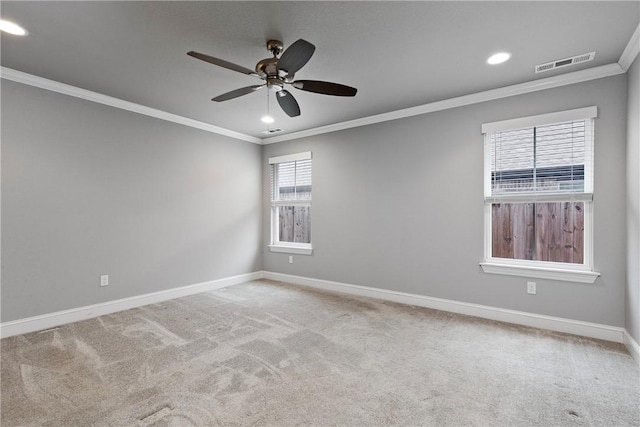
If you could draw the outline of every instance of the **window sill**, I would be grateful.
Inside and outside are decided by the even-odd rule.
[[[491,262],[482,262],[480,265],[485,273],[508,275],[539,278],[574,282],[585,283],[594,283],[600,273],[589,271],[549,268],[545,267],[525,266],[504,264],[500,264]]]
[[[292,254],[307,255],[311,255],[314,250],[310,247],[287,246],[281,245],[269,245],[270,252],[288,253]]]

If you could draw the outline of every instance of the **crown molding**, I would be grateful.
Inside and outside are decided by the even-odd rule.
[[[262,144],[262,139],[251,136],[206,123],[163,111],[102,94],[41,77],[30,74],[6,67],[0,67],[0,78],[24,84],[94,102],[133,112],[167,121],[191,127],[236,139],[258,144]]]
[[[640,52],[640,23],[636,28],[624,50],[618,62],[622,69],[626,72],[634,61],[637,56]]]
[[[624,69],[617,63],[610,64],[523,83],[462,96],[395,111],[334,124],[278,136],[263,139],[263,144],[269,144],[307,137],[352,128],[415,116],[458,107],[534,92],[616,75],[625,73]]]
[[[264,145],[312,136],[430,113],[533,92],[626,73],[626,71],[620,63],[610,64],[565,74],[457,97],[409,108],[291,133],[262,139],[199,121],[87,90],[5,67],[0,67],[0,78],[64,94],[172,122],[241,140]],[[624,52],[633,52],[633,37],[638,41],[638,31],[637,29]],[[627,59],[631,53],[623,54]]]

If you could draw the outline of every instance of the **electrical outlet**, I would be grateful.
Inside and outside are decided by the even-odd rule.
[[[530,294],[536,294],[536,282],[527,282],[527,293]]]
[[[289,256],[289,263],[292,264],[293,264],[293,256]]]
[[[101,275],[100,278],[100,286],[108,286],[109,284],[109,276],[107,275]]]

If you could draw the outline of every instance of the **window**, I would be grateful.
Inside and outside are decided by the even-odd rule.
[[[485,144],[485,260],[481,264],[485,272],[593,283],[599,274],[592,271],[592,222],[594,119],[597,114],[596,106],[499,122],[484,124]]]
[[[271,251],[301,254],[312,254],[311,237],[312,171],[312,159],[311,152],[305,152],[285,156],[273,157],[269,159],[270,169],[271,203],[271,242],[269,246]]]

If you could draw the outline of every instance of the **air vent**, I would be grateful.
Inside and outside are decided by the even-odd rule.
[[[269,129],[265,131],[264,131],[261,133],[268,134],[272,134],[279,133],[283,131],[283,129],[277,128],[272,128],[274,129]]]
[[[577,64],[593,60],[595,56],[595,52],[596,51],[592,52],[554,61],[548,63],[537,65],[535,68],[535,73],[539,73],[549,71],[555,69]]]

